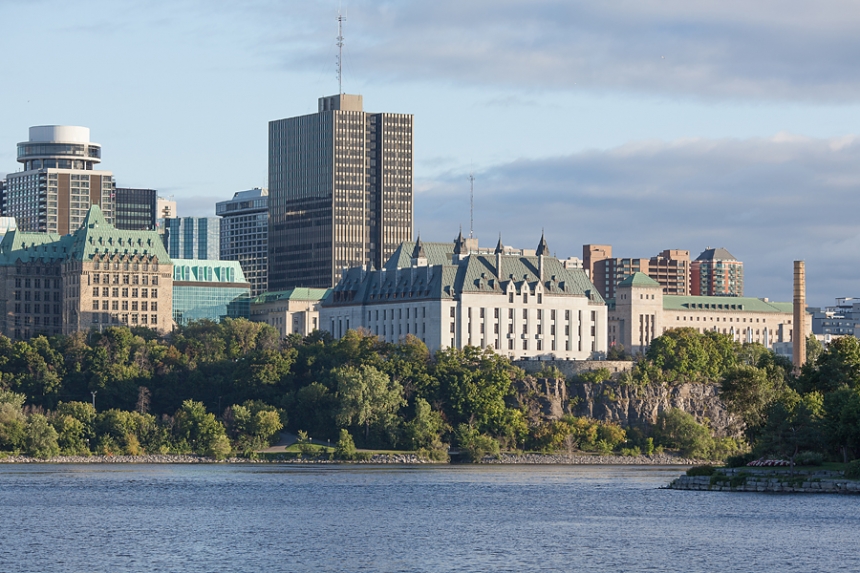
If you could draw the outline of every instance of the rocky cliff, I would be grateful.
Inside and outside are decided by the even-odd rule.
[[[525,380],[516,383],[517,396],[516,401],[519,406],[525,406],[532,418],[558,419],[565,414],[616,423],[622,426],[646,427],[654,423],[660,413],[672,408],[678,408],[693,415],[698,422],[707,424],[714,432],[716,437],[739,436],[742,428],[740,420],[728,412],[725,405],[719,397],[717,385],[683,384],[673,386],[653,385],[638,387],[611,381],[600,383],[571,382],[566,384],[561,380],[536,379],[527,376]]]

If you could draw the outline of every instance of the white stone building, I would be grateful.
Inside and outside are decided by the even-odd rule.
[[[422,340],[432,352],[445,347],[463,348],[468,345],[489,348],[513,358],[588,359],[606,352],[607,341],[607,307],[582,269],[569,269],[551,255],[543,236],[534,256],[504,248],[500,240],[493,254],[477,248],[476,242],[464,240],[461,234],[454,243],[403,242],[383,269],[372,271],[362,268],[348,269],[320,308],[320,328],[330,331],[335,338],[340,338],[350,329],[361,328],[390,342],[397,342],[411,334]]]

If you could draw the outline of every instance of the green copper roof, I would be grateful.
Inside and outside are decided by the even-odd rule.
[[[437,243],[439,242],[421,242],[423,251],[429,265],[444,265],[451,264],[454,247],[453,242]],[[389,269],[404,268],[410,267],[413,253],[416,245],[416,241],[406,241],[400,244],[384,266]]]
[[[663,309],[676,311],[693,309],[698,310],[735,311],[741,310],[751,312],[793,313],[793,304],[782,302],[766,302],[759,298],[747,297],[701,296],[687,296],[663,295]]]
[[[81,227],[72,234],[73,238],[71,252],[71,257],[77,260],[90,260],[96,255],[147,255],[156,257],[160,263],[170,264],[170,259],[157,232],[153,231],[139,231],[119,230],[107,222],[99,206],[92,205]]]
[[[254,304],[261,304],[283,300],[308,301],[318,301],[323,300],[332,289],[297,287],[288,290],[264,293],[256,297],[252,302]]]
[[[660,284],[646,274],[641,272],[635,272],[618,283],[617,287],[647,287],[662,288]]]
[[[171,262],[159,235],[153,231],[136,231],[118,230],[107,222],[99,206],[93,205],[89,210],[82,226],[70,235],[61,236],[56,234],[13,231],[7,232],[0,243],[0,265],[13,265],[19,260],[26,263],[41,260],[49,261],[68,260],[90,261],[97,255],[145,255],[157,257],[159,262],[166,264]]]
[[[61,236],[56,234],[23,232],[18,230],[13,230],[6,233],[0,243],[0,265],[14,265],[19,259],[23,264],[42,260],[49,262],[66,259],[69,255],[72,239],[71,235]]]

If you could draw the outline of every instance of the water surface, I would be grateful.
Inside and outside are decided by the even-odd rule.
[[[679,468],[612,466],[430,466],[124,465],[40,465],[0,465],[0,570],[5,572],[296,571],[684,571],[750,571],[763,572],[860,571],[860,497],[689,492],[657,489],[682,472]]]

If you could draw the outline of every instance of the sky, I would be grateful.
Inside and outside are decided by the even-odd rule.
[[[180,215],[214,215],[214,203],[245,189],[267,186],[267,128],[270,120],[316,112],[317,98],[336,93],[337,11],[344,13],[343,91],[363,94],[365,110],[415,114],[415,226],[424,241],[448,241],[469,228],[469,173],[474,175],[474,231],[483,245],[504,244],[534,249],[542,231],[558,257],[581,256],[583,243],[612,244],[614,256],[648,258],[665,249],[688,249],[693,259],[707,247],[724,247],[745,264],[745,295],[791,301],[792,260],[806,260],[808,303],[830,306],[836,297],[860,296],[860,3],[838,0],[679,1],[472,0],[394,1],[221,0],[111,1],[0,0],[0,50],[6,54],[0,100],[0,173],[16,171],[16,144],[27,139],[29,125],[85,125],[103,149],[103,168],[114,172],[118,186],[154,188],[177,200]]]

